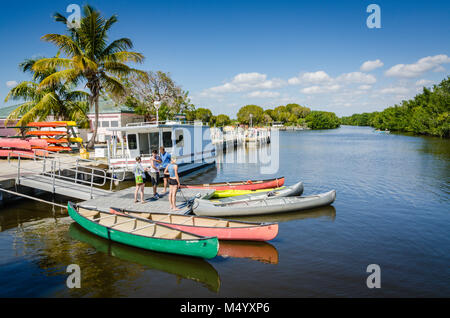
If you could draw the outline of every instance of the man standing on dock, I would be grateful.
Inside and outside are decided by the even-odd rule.
[[[171,155],[165,151],[165,149],[162,145],[160,148],[160,157],[162,162],[161,167],[163,170],[164,171],[166,167],[170,164],[171,160]],[[167,191],[167,188],[169,175],[167,173],[167,175],[163,173],[164,185],[164,193],[168,192]]]
[[[157,150],[153,150],[152,152],[152,156],[150,159],[150,177],[153,189],[153,194],[154,194],[153,198],[158,199],[159,197],[158,193],[157,192],[157,188],[159,180],[159,164],[161,164],[161,160],[159,160]]]

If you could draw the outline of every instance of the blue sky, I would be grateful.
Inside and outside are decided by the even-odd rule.
[[[215,114],[224,113],[234,117],[240,107],[247,104],[256,104],[266,108],[293,102],[318,110],[334,111],[339,116],[360,112],[380,110],[414,96],[422,87],[437,83],[450,74],[450,2],[446,1],[260,1],[118,1],[88,1],[106,16],[117,14],[120,21],[112,28],[111,39],[125,36],[132,39],[136,50],[146,56],[146,62],[138,67],[147,70],[163,70],[171,73],[176,82],[189,91],[195,106],[211,108]],[[4,44],[0,54],[0,95],[3,101],[11,86],[30,77],[19,71],[18,64],[26,58],[40,56],[53,56],[56,52],[55,47],[39,39],[45,33],[65,33],[64,25],[52,21],[53,12],[65,13],[67,6],[72,3],[82,5],[87,2],[67,1],[26,1],[2,3],[0,14],[0,37]],[[367,6],[373,2],[381,7],[381,29],[370,29],[366,26]]]

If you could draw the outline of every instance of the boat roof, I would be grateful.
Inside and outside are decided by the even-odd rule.
[[[135,132],[141,132],[150,131],[156,128],[170,128],[177,127],[188,128],[199,127],[197,126],[208,128],[210,127],[200,122],[192,123],[194,122],[184,123],[176,121],[166,121],[162,122],[157,123],[153,122],[131,123],[129,123],[124,127],[107,128],[108,131],[112,131]]]

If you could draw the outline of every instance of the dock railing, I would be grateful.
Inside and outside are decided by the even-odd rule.
[[[55,192],[55,184],[58,179],[69,181],[78,184],[89,187],[90,191],[90,196],[92,197],[94,187],[104,187],[109,179],[110,185],[110,190],[112,190],[112,186],[114,182],[120,182],[125,180],[125,174],[124,172],[121,179],[115,177],[113,172],[109,178],[106,170],[80,164],[83,162],[93,162],[93,160],[76,158],[75,162],[75,166],[62,162],[60,157],[50,157],[51,152],[47,151],[43,152],[47,155],[40,156],[28,153],[22,153],[19,151],[11,151],[8,156],[8,163],[12,165],[11,156],[17,157],[17,180],[20,184],[20,180],[23,170],[37,174],[35,169],[26,168],[21,165],[21,161],[24,159],[31,159],[36,163],[42,165],[42,171],[38,174],[51,177],[53,192]],[[73,172],[74,176],[68,176],[61,173],[64,172]],[[78,177],[82,175],[86,176],[88,180]]]

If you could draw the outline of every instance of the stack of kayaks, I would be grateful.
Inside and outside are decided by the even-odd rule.
[[[0,138],[0,157],[12,157],[31,158],[35,155],[35,151],[33,149],[33,144],[28,140],[19,139],[15,138]],[[43,156],[46,154],[41,151],[37,151],[36,155]]]
[[[56,121],[52,122],[33,122],[26,125],[31,129],[26,132],[26,136],[38,138],[38,140],[43,140],[48,144],[46,145],[35,144],[32,149],[43,149],[54,152],[67,151],[72,151],[71,143],[82,143],[82,139],[78,137],[72,135],[75,135],[75,131],[72,129],[76,126],[76,122],[72,121]]]

